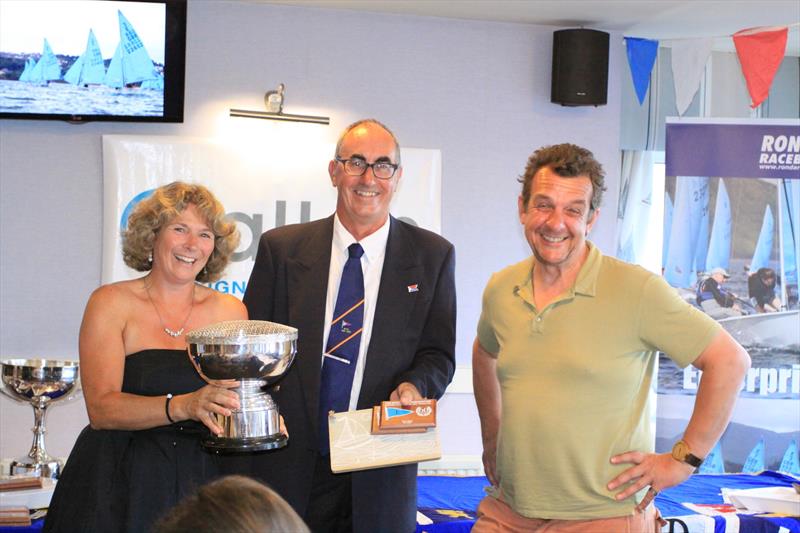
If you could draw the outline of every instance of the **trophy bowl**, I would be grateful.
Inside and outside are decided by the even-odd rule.
[[[73,361],[34,359],[11,359],[0,361],[0,393],[18,402],[33,405],[35,424],[32,430],[34,435],[32,446],[27,456],[12,460],[10,474],[32,474],[55,479],[59,477],[62,466],[60,461],[48,455],[46,451],[44,437],[46,431],[45,418],[47,408],[55,403],[75,399],[79,394],[79,362]]]
[[[240,384],[233,390],[239,395],[240,407],[229,416],[214,414],[217,424],[224,429],[220,436],[211,435],[202,441],[203,447],[218,452],[245,452],[267,450],[285,446],[288,439],[280,430],[280,422],[278,406],[262,388],[276,381],[287,371],[294,359],[296,352],[297,329],[280,324],[265,321],[241,320],[221,322],[191,331],[187,334],[188,351],[191,361],[203,379],[212,384],[217,380],[237,380]]]

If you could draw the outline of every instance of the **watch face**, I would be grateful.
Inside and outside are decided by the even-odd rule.
[[[689,446],[682,440],[677,442],[674,446],[672,450],[672,456],[677,460],[681,461],[685,461],[686,456],[689,454]]]

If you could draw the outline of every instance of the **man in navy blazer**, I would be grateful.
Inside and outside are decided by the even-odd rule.
[[[289,444],[283,449],[252,455],[250,474],[269,483],[303,516],[313,531],[412,532],[416,522],[416,464],[339,474],[331,473],[329,452],[320,449],[319,411],[321,372],[325,342],[349,245],[358,241],[364,251],[361,261],[364,277],[364,330],[348,408],[367,409],[388,399],[406,402],[424,398],[440,398],[453,377],[456,309],[453,245],[442,237],[389,216],[390,203],[402,174],[399,145],[391,130],[373,119],[353,123],[342,133],[327,171],[338,194],[335,214],[325,219],[273,229],[262,235],[256,260],[244,298],[251,319],[284,323],[298,329],[298,348],[295,362],[273,391],[289,432]]]

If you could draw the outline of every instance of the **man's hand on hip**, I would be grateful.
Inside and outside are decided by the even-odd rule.
[[[635,465],[627,469],[608,483],[607,488],[612,491],[622,488],[614,497],[618,500],[626,499],[640,490],[649,486],[657,493],[662,490],[679,484],[688,478],[694,471],[694,467],[674,459],[670,453],[662,454],[656,454],[633,451],[611,457],[611,464],[631,463]]]

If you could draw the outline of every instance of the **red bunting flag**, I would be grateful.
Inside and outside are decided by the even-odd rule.
[[[772,81],[785,53],[788,31],[787,27],[773,29],[757,28],[742,30],[734,34],[733,38],[737,53],[752,101],[751,107],[756,108],[767,98]]]

